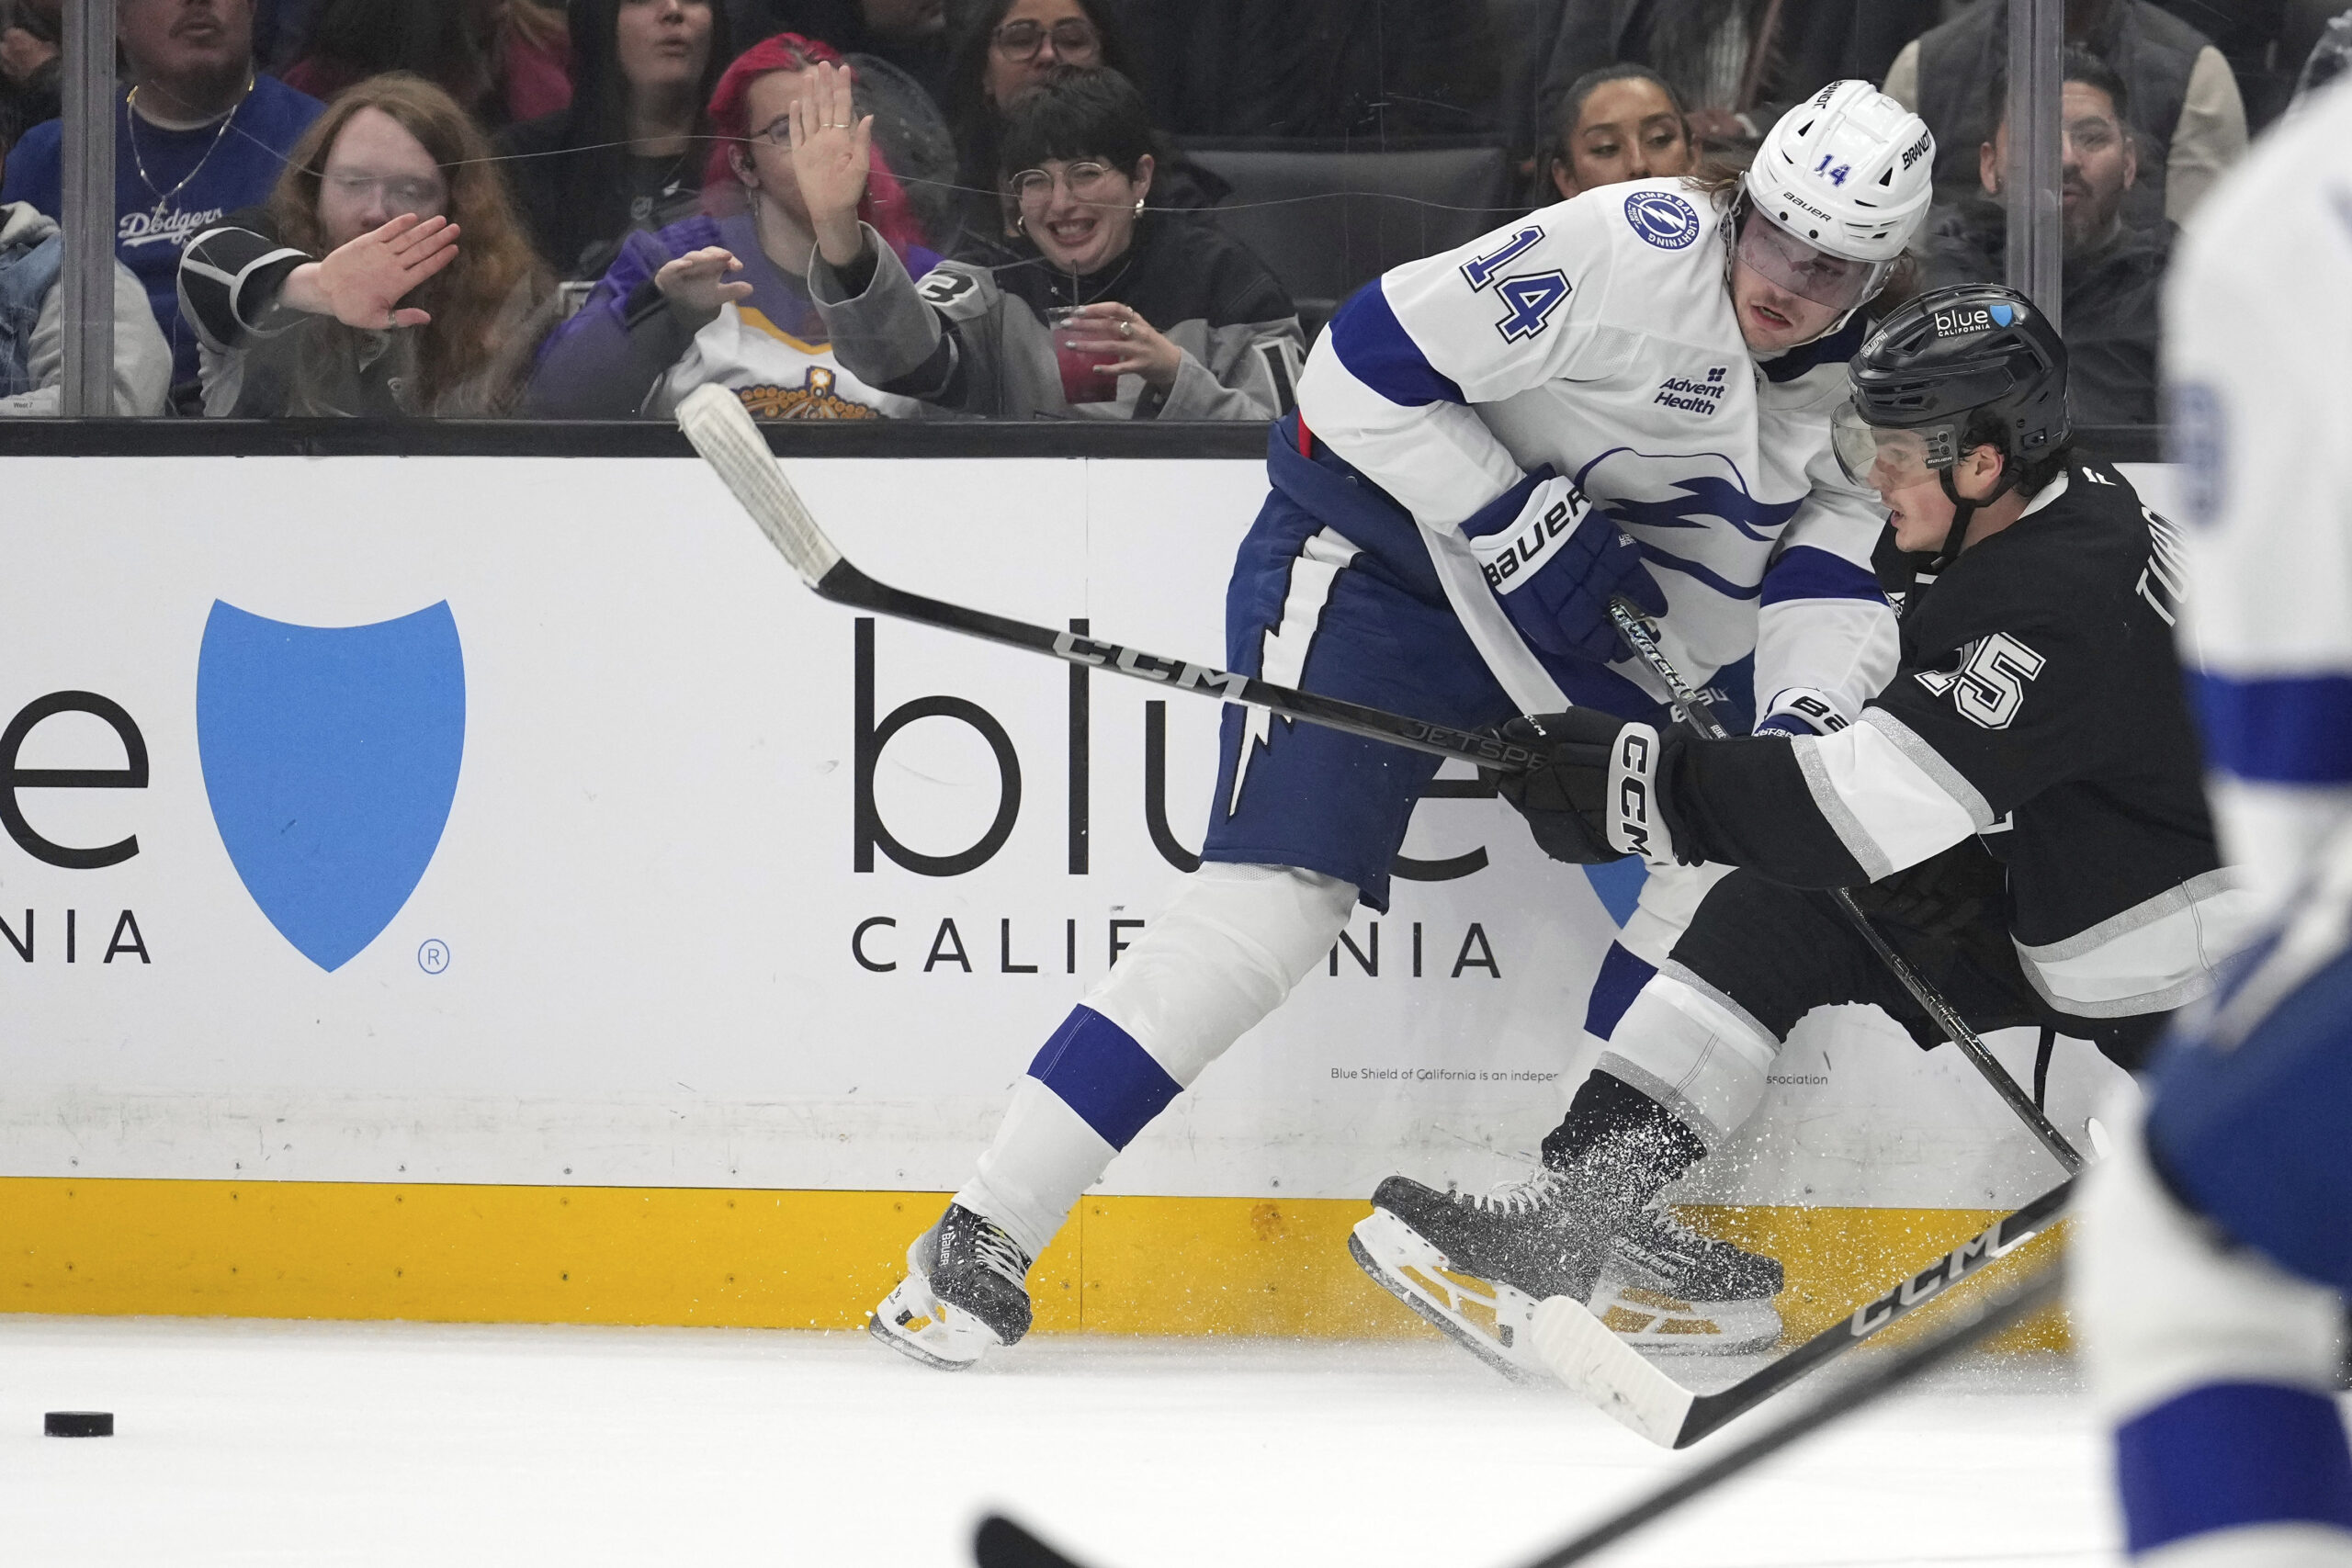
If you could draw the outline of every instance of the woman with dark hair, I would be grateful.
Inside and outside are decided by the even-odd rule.
[[[1100,68],[1059,71],[1010,102],[995,180],[1013,194],[1020,257],[1000,268],[945,262],[918,287],[854,213],[867,180],[871,121],[854,118],[847,73],[820,68],[814,92],[795,112],[793,159],[818,245],[809,287],[842,362],[869,383],[941,409],[996,416],[1270,420],[1288,409],[1304,344],[1295,310],[1279,283],[1250,253],[1210,226],[1145,209],[1156,169],[1148,116],[1138,90],[1119,73]]]
[[[999,185],[1006,107],[1013,99],[1063,68],[1107,68],[1136,85],[1144,81],[1139,62],[1114,11],[1101,0],[984,0],[968,17],[949,68],[946,114],[960,157],[956,178],[962,222],[949,253],[970,259],[999,261],[1015,231],[1009,195]],[[1186,209],[1212,206],[1229,191],[1218,175],[1182,159],[1154,131],[1152,148],[1159,174],[1148,203],[1156,208]]]
[[[571,14],[575,92],[567,111],[511,128],[498,138],[498,147],[541,256],[565,279],[594,279],[605,273],[627,232],[662,228],[695,213],[711,146],[707,105],[733,54],[726,9],[709,0],[573,0]]]
[[[1649,67],[1626,62],[1589,72],[1570,85],[1561,101],[1547,162],[1549,183],[1561,200],[1606,185],[1690,173],[1696,154],[1680,101],[1671,86]]]
[[[301,56],[282,77],[288,85],[322,101],[369,77],[394,72],[411,73],[439,86],[483,127],[493,130],[561,111],[571,100],[571,50],[563,10],[537,0],[325,0]]]
[[[915,412],[912,402],[864,382],[829,344],[827,324],[810,299],[816,222],[797,175],[795,147],[801,105],[839,58],[829,46],[792,34],[780,34],[752,46],[722,73],[708,108],[711,138],[702,215],[651,233],[633,232],[582,310],[548,341],[532,381],[529,412],[541,416],[583,418],[667,417],[685,393],[707,382],[733,388],[756,416],[769,418],[870,418]],[[904,192],[879,157],[850,219],[877,234],[902,275],[922,276],[934,264]],[[847,120],[846,106],[825,118]]]
[[[298,143],[268,203],[199,234],[185,250],[178,276],[182,310],[200,336],[204,411],[214,415],[493,416],[513,411],[539,334],[551,316],[552,286],[516,220],[486,137],[446,91],[412,74],[385,74],[344,92]]]

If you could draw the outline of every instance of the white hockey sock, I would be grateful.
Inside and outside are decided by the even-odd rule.
[[[1758,1105],[1781,1043],[1738,1004],[1678,964],[1670,962],[1645,983],[1617,1024],[1595,1066],[1662,1104],[1712,1148],[1719,1145]]]
[[[1099,1179],[1113,1156],[1239,1036],[1274,1010],[1336,940],[1355,903],[1356,888],[1336,878],[1292,868],[1208,863],[1185,880],[1175,898],[1068,1019],[1034,1060],[973,1179],[955,1200],[1002,1226],[1033,1257],[1043,1250],[1084,1190]]]

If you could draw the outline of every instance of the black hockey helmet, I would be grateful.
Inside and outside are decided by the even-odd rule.
[[[1854,482],[1898,488],[1910,479],[1936,472],[1958,511],[1944,557],[1954,555],[1974,509],[2016,485],[2025,467],[2063,450],[2072,434],[2067,411],[2068,355],[2059,333],[2023,295],[2000,285],[1971,284],[1929,290],[1892,310],[1849,365],[1851,397],[1833,416],[1833,441],[1841,467]],[[1988,436],[2006,458],[2001,483],[1993,495],[1970,503],[1957,495],[1950,471],[1972,445],[1986,445]]]

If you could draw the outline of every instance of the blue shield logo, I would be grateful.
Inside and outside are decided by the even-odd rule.
[[[1996,325],[2006,328],[2010,325],[2017,316],[2013,307],[2006,304],[1996,304],[1990,307],[1989,313]]]
[[[207,795],[225,848],[255,904],[292,945],[324,970],[334,971],[368,945],[389,924],[413,891],[437,848],[453,800],[462,755],[465,723],[464,670],[458,630],[447,602],[394,620],[355,627],[314,627],[268,620],[216,600],[204,632],[198,675],[198,738]]]

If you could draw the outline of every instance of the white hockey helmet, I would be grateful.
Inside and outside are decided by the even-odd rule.
[[[1924,120],[1862,80],[1836,81],[1781,116],[1767,135],[1746,177],[1746,194],[1753,208],[1790,234],[1833,256],[1876,264],[1892,264],[1924,223],[1931,199],[1936,144]]]

